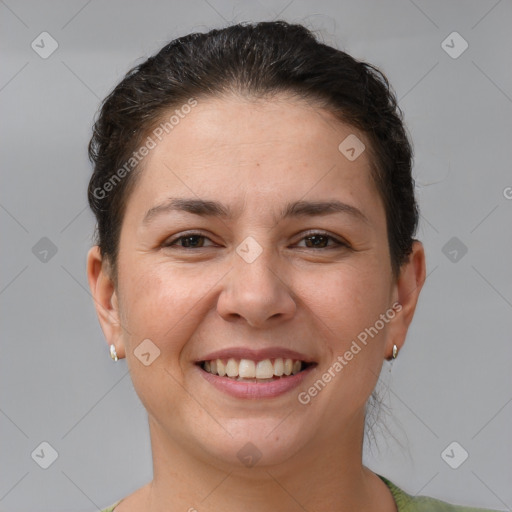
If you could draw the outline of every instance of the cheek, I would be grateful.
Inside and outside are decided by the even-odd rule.
[[[384,357],[386,334],[388,324],[381,320],[381,315],[390,310],[390,278],[380,265],[371,266],[346,268],[327,273],[319,280],[312,280],[309,287],[303,282],[304,289],[309,301],[308,305],[316,318],[317,327],[328,356],[318,375],[320,379],[323,373],[329,372],[337,377],[332,378],[333,385],[329,385],[330,402],[344,404],[351,402],[354,407],[362,406],[373,389],[379,376]],[[332,379],[329,374],[326,379]]]
[[[132,344],[140,338],[151,338],[159,347],[163,342],[164,337],[169,338],[175,338],[175,332],[186,317],[196,298],[192,289],[183,285],[180,278],[173,275],[163,275],[155,271],[138,272],[137,278],[128,281],[123,290],[123,302],[127,326]]]
[[[322,365],[318,369],[311,387],[302,389],[303,393],[312,401],[317,414],[332,418],[332,425],[339,425],[340,421],[348,421],[346,416],[357,410],[362,410],[375,386],[379,377],[384,357],[387,324],[383,324],[379,316],[389,310],[389,282],[375,273],[362,273],[354,271],[333,273],[325,276],[322,288],[309,294],[311,307],[326,355]]]
[[[201,295],[201,287],[196,287],[184,276],[177,272],[164,272],[162,267],[154,264],[150,270],[141,265],[132,267],[131,278],[125,278],[122,290],[123,305],[122,309],[126,328],[124,332],[127,362],[134,387],[138,395],[148,412],[156,417],[168,415],[176,416],[180,400],[184,400],[182,394],[184,375],[180,362],[182,352],[197,326],[196,311],[194,307]],[[142,354],[149,352],[150,356],[144,361]]]
[[[199,323],[211,304],[207,304],[208,294],[221,279],[226,270],[222,268],[199,269],[191,266],[180,268],[173,267],[166,261],[152,261],[151,264],[133,260],[125,265],[124,285],[122,291],[124,316],[128,333],[126,337],[129,345],[133,350],[140,341],[147,338],[151,339],[161,350],[161,361],[172,367],[176,366],[178,357],[197,328]]]
[[[300,276],[302,295],[308,306],[318,318],[322,320],[330,330],[330,337],[340,334],[340,338],[344,340],[348,336],[353,336],[366,327],[373,325],[381,313],[385,312],[390,306],[389,302],[390,292],[390,280],[386,272],[378,265],[351,266],[347,265],[309,275],[305,273]]]

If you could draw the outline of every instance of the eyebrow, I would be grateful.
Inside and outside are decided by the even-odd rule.
[[[216,201],[193,198],[170,198],[163,203],[155,206],[148,210],[145,215],[143,220],[143,224],[148,224],[155,218],[160,215],[175,211],[182,212],[186,212],[200,216],[207,217],[216,217],[228,220],[234,219],[234,215],[231,209],[221,203]],[[369,224],[368,218],[364,215],[362,211],[355,207],[337,200],[321,201],[305,201],[302,200],[288,203],[282,211],[280,217],[283,219],[294,217],[313,216],[323,216],[338,213],[346,213]]]

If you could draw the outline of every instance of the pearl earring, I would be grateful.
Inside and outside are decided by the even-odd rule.
[[[110,355],[113,361],[117,362],[118,361],[118,357],[116,351],[115,345],[113,344],[111,344],[110,347]]]

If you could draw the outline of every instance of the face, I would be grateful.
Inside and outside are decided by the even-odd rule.
[[[393,343],[401,346],[412,311],[405,305],[418,278],[409,279],[406,289],[392,275],[384,206],[371,178],[368,150],[350,161],[337,147],[350,135],[355,135],[368,147],[368,141],[356,130],[308,104],[284,97],[268,101],[228,97],[202,100],[147,156],[139,179],[128,201],[120,235],[117,290],[113,290],[111,320],[104,331],[121,356],[126,356],[134,386],[149,415],[152,432],[163,443],[178,444],[198,457],[219,464],[241,464],[246,443],[251,442],[261,454],[260,464],[277,464],[362,431],[365,403],[374,388],[384,359],[389,357]]]

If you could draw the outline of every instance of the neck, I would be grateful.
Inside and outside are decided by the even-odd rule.
[[[191,455],[190,450],[167,436],[157,423],[150,418],[150,425],[154,478],[147,488],[144,504],[147,509],[156,512],[168,511],[171,503],[173,510],[211,512],[220,510],[224,512],[274,510],[296,511],[313,510],[328,510],[334,512],[346,512],[356,510],[396,510],[391,494],[382,481],[362,464],[362,453],[364,416],[355,420],[342,432],[327,432],[315,442],[304,447],[283,463],[265,466],[258,464],[251,468],[235,468],[204,456]]]

